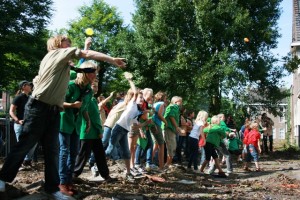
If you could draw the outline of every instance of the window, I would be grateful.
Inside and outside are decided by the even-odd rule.
[[[285,113],[282,113],[282,116],[280,116],[279,121],[281,123],[285,123]]]
[[[285,117],[286,110],[284,106],[280,106],[279,108],[280,112],[282,115],[283,116],[279,116],[279,123],[285,123],[286,120]]]
[[[279,134],[279,139],[285,139],[285,129],[281,128],[280,127]]]

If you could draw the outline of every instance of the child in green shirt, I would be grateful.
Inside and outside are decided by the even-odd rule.
[[[239,156],[238,157],[237,161],[240,161],[241,155],[242,153],[242,149],[240,148],[243,144],[241,140],[237,138],[235,133],[233,132],[232,131],[229,135],[228,140],[228,149],[231,154],[235,155]]]
[[[216,168],[218,169],[219,173],[219,175],[225,176],[225,174],[220,166],[220,165],[216,151],[219,146],[222,139],[226,137],[226,133],[224,131],[220,126],[220,121],[218,117],[219,116],[213,116],[211,119],[211,125],[203,130],[203,131],[206,135],[205,143],[204,150],[205,148],[205,155],[206,159],[205,160],[201,166],[200,171],[203,172],[206,166],[209,162],[212,156],[213,160],[214,158]]]

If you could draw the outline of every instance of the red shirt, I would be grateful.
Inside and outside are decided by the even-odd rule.
[[[245,128],[243,137],[244,137],[243,142],[245,145],[246,143],[245,139],[250,131],[250,129],[246,128]]]
[[[244,143],[246,140],[246,145],[252,144],[253,145],[257,148],[258,148],[258,141],[260,140],[261,136],[261,135],[258,130],[251,130],[247,135],[245,138]]]

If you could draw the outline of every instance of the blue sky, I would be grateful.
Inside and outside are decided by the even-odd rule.
[[[88,5],[91,3],[91,0],[54,0],[54,9],[56,10],[54,13],[53,19],[49,27],[50,30],[53,30],[67,27],[67,23],[71,20],[79,17],[78,10],[79,6]],[[279,57],[286,56],[290,50],[290,46],[292,38],[292,0],[284,0],[281,4],[282,12],[281,16],[278,22],[279,30],[281,37],[278,41],[278,47],[271,51]],[[115,6],[120,13],[126,23],[129,24],[131,19],[131,13],[133,13],[135,8],[134,9],[133,0],[106,0],[104,1],[110,5]],[[288,87],[291,85],[292,77],[290,76],[285,78],[286,86]]]

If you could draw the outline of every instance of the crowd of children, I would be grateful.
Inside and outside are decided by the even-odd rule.
[[[46,152],[45,157],[45,179],[46,183],[45,188],[56,199],[71,199],[76,192],[72,184],[72,179],[80,175],[88,160],[91,168],[96,166],[102,177],[107,181],[111,181],[107,159],[124,160],[126,168],[126,179],[134,182],[134,176],[152,171],[158,173],[162,173],[173,167],[174,163],[184,164],[183,153],[186,159],[186,169],[205,174],[206,166],[210,166],[206,173],[213,173],[217,167],[219,176],[225,177],[233,173],[232,157],[236,155],[238,161],[245,159],[244,169],[250,172],[250,161],[254,160],[257,172],[261,170],[258,162],[261,151],[260,144],[259,122],[246,121],[240,138],[234,127],[232,119],[226,124],[224,114],[215,115],[208,119],[210,114],[203,110],[199,111],[194,119],[194,111],[184,109],[182,105],[184,101],[181,96],[173,96],[169,101],[165,92],[159,91],[154,95],[153,90],[149,88],[140,89],[135,86],[132,73],[125,72],[124,77],[131,86],[123,100],[113,100],[113,91],[107,99],[103,96],[98,100],[92,95],[97,93],[98,85],[96,77],[99,67],[91,61],[85,61],[78,67],[76,78],[68,83],[66,78],[63,85],[59,85],[59,90],[54,87],[48,91],[49,84],[44,76],[53,73],[53,81],[59,81],[54,71],[47,72],[47,67],[51,68],[54,63],[43,61],[41,67],[39,75],[35,80],[35,93],[30,98],[29,103],[25,110],[25,118],[32,117],[30,122],[25,121],[22,138],[8,157],[0,173],[0,192],[5,191],[5,181],[9,182],[13,180],[26,154],[40,139],[44,139],[42,144]],[[49,40],[49,53],[46,58],[50,60],[60,52],[64,57],[64,63],[57,63],[63,70],[65,76],[69,74],[69,69],[62,68],[70,61],[72,55],[81,57],[107,61],[117,66],[126,66],[121,58],[112,58],[96,52],[81,51],[76,48],[70,48],[70,39],[60,36]],[[43,121],[35,119],[35,109],[40,110],[40,115],[46,117]],[[226,172],[223,171],[221,164],[222,156],[227,167]],[[110,99],[115,105],[110,109],[105,105]],[[50,136],[51,146],[46,145]],[[37,127],[45,131],[37,133]],[[58,100],[51,100],[54,95]],[[53,123],[51,128],[46,123]],[[35,127],[38,120],[40,126]],[[87,44],[90,44],[91,40],[87,40]],[[65,47],[63,42],[67,43]]]

